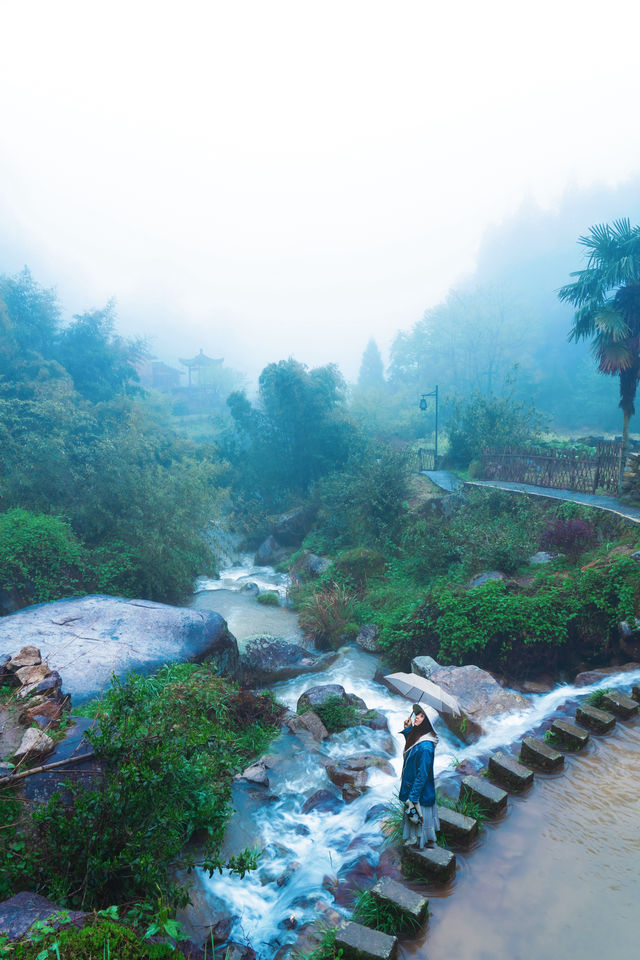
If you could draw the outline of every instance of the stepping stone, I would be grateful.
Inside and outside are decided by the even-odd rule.
[[[580,750],[585,746],[589,739],[589,733],[583,728],[562,719],[558,719],[553,722],[550,729],[557,737],[567,749],[576,750]]]
[[[438,806],[437,810],[440,823],[440,827],[441,831],[448,843],[461,846],[468,846],[477,835],[479,830],[478,821],[446,807]]]
[[[374,930],[353,921],[348,921],[339,927],[336,936],[335,944],[336,952],[341,950],[344,960],[396,960],[398,942],[396,937]]]
[[[521,741],[520,759],[542,770],[549,772],[557,769],[563,766],[564,762],[564,755],[548,744],[531,736],[527,736]]]
[[[617,716],[623,719],[629,719],[638,712],[640,705],[637,701],[617,691],[604,694],[602,698],[602,705]]]
[[[417,876],[439,882],[446,882],[454,876],[456,868],[456,859],[454,854],[447,849],[436,846],[432,848],[419,849],[414,847],[405,846],[401,848],[402,864],[404,869]]]
[[[428,899],[389,877],[384,877],[375,884],[370,892],[377,902],[383,904],[390,904],[415,920],[417,924],[422,924],[428,915]]]
[[[534,778],[533,772],[513,758],[498,752],[490,757],[488,767],[491,777],[509,789],[519,791],[531,786]]]
[[[492,784],[484,778],[472,775],[464,778],[461,785],[461,793],[479,804],[488,817],[494,818],[507,806],[507,793],[502,789]]]
[[[640,685],[633,685],[632,690],[632,698],[637,701],[640,701]]]
[[[616,720],[615,716],[588,703],[584,703],[576,709],[576,720],[581,724],[596,733],[605,733],[611,730],[615,726]]]

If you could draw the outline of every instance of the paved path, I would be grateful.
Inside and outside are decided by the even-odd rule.
[[[491,481],[474,480],[464,482],[468,486],[483,486],[529,494],[582,504],[614,513],[632,521],[640,523],[640,507],[636,507],[625,504],[612,497],[593,495],[570,490],[539,487],[534,485],[502,481]],[[425,474],[437,485],[451,493],[460,487],[461,481],[456,477],[446,471],[429,471]]]

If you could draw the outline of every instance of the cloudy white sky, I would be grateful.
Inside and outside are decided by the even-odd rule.
[[[39,281],[57,287],[69,315],[116,297],[123,331],[154,334],[156,352],[166,360],[204,350],[250,372],[290,354],[311,365],[335,360],[353,377],[370,334],[386,348],[398,328],[408,328],[459,279],[472,271],[482,235],[528,202],[552,209],[568,187],[621,183],[640,172],[640,127],[638,123],[637,17],[631,2],[455,2],[244,0],[0,0],[0,272],[13,272],[28,264]]]

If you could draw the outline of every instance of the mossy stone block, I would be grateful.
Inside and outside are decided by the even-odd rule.
[[[589,733],[583,728],[562,719],[557,719],[552,724],[550,729],[567,749],[574,750],[580,750],[586,745],[590,737]]]
[[[598,708],[585,702],[576,709],[576,719],[580,724],[594,732],[602,734],[610,731],[616,725],[616,717],[611,713]]]
[[[507,804],[507,793],[502,788],[498,787],[481,777],[471,775],[464,778],[461,785],[461,795],[465,795],[480,805],[489,818],[497,817]]]
[[[389,904],[411,917],[420,924],[426,919],[428,912],[428,899],[389,877],[382,877],[369,892],[377,902],[383,904]]]
[[[342,924],[338,929],[335,942],[336,952],[342,950],[343,960],[395,960],[397,953],[398,942],[396,937],[369,928],[353,921],[349,921]]]
[[[560,752],[546,743],[531,736],[526,736],[521,742],[520,757],[524,762],[542,770],[549,772],[556,770],[563,766],[564,762],[564,755]]]
[[[432,848],[419,849],[411,846],[404,846],[401,851],[403,869],[408,873],[438,882],[446,882],[454,876],[456,868],[456,859],[454,854],[447,849],[436,846]]]
[[[640,705],[637,701],[617,691],[613,691],[602,696],[602,705],[606,710],[610,711],[622,719],[629,719],[638,713]]]
[[[534,777],[533,772],[513,758],[498,752],[490,757],[488,767],[491,777],[508,789],[519,791],[531,787]]]
[[[477,820],[445,807],[438,806],[438,815],[440,823],[440,829],[446,838],[448,843],[458,846],[464,847],[469,845],[478,834],[479,826]]]

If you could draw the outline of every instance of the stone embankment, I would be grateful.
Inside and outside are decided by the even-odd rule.
[[[564,768],[565,752],[581,751],[586,747],[592,734],[603,735],[611,732],[619,721],[629,721],[638,715],[640,704],[640,685],[634,685],[631,697],[619,691],[608,691],[602,695],[598,708],[586,702],[576,708],[575,722],[555,719],[542,739],[526,735],[516,747],[518,758],[499,752],[489,757],[486,769],[479,775],[467,775],[461,782],[460,797],[473,801],[486,819],[501,819],[508,806],[510,793],[521,794],[532,786],[536,776],[555,775]],[[438,806],[441,826],[438,846],[421,850],[410,846],[387,852],[386,861],[399,867],[404,877],[412,882],[413,889],[387,876],[381,877],[370,892],[374,899],[401,917],[411,917],[422,927],[428,922],[428,886],[450,883],[456,874],[456,849],[468,848],[477,838],[480,825],[477,820]],[[375,930],[353,920],[342,920],[336,930],[335,951],[342,951],[343,960],[395,960],[402,930],[396,930],[397,936]],[[411,936],[417,935],[415,922]]]

